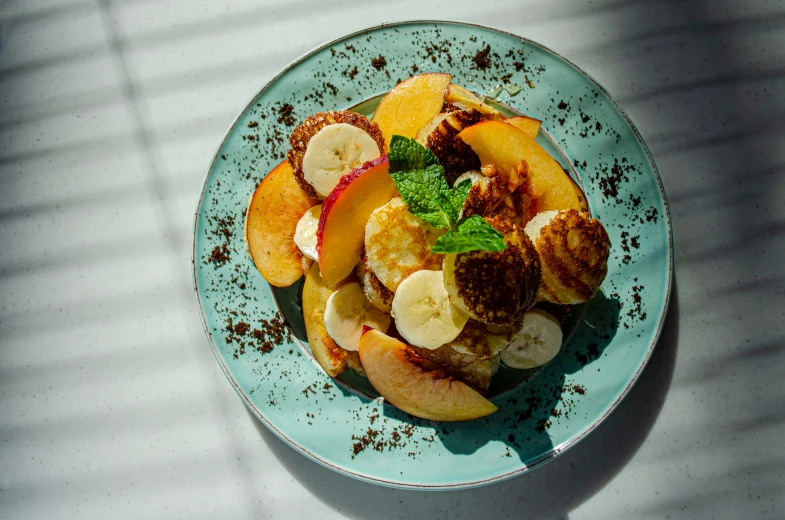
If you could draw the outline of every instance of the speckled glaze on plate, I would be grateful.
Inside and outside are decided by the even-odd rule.
[[[472,487],[506,479],[540,466],[579,441],[602,422],[628,392],[648,360],[659,336],[670,296],[672,265],[671,224],[662,185],[649,151],[624,111],[597,82],[564,58],[534,42],[493,29],[456,22],[424,21],[398,23],[372,28],[331,41],[295,61],[264,87],[239,115],[218,150],[206,178],[195,218],[193,264],[194,284],[208,339],[229,381],[257,417],[285,442],[315,461],[351,477],[395,487],[419,489],[452,489]],[[243,220],[249,197],[265,174],[285,157],[291,127],[315,111],[350,108],[377,97],[411,74],[433,71],[452,73],[454,82],[478,92],[492,92],[499,85],[513,84],[524,87],[516,96],[503,89],[497,100],[545,122],[539,139],[581,183],[593,214],[603,222],[613,242],[608,275],[597,297],[587,304],[562,352],[550,363],[511,390],[493,392],[499,411],[486,418],[464,423],[437,423],[416,419],[374,398],[372,389],[357,376],[347,373],[337,381],[327,377],[310,355],[298,320],[298,284],[286,290],[273,290],[256,271],[243,243]],[[278,312],[289,317],[294,336],[264,353],[252,332]],[[357,110],[371,112],[375,103],[364,103]],[[499,379],[517,377],[503,368]]]

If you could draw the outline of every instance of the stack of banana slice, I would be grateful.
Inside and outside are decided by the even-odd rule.
[[[395,198],[373,212],[365,225],[364,251],[354,274],[328,298],[324,315],[325,328],[338,345],[349,351],[357,351],[364,326],[389,331],[407,341],[421,357],[441,367],[483,393],[502,362],[509,367],[521,369],[534,368],[550,361],[558,352],[563,341],[560,323],[546,311],[531,308],[539,301],[569,304],[590,299],[605,274],[607,254],[607,239],[584,213],[556,212],[530,220],[524,200],[515,196],[495,178],[490,178],[479,172],[479,158],[456,136],[462,129],[481,121],[485,115],[473,108],[461,109],[454,106],[434,118],[417,134],[417,141],[433,150],[445,168],[449,184],[469,179],[472,185],[461,216],[479,215],[505,236],[506,249],[500,252],[477,251],[444,255],[430,252],[435,242],[444,233],[411,213],[403,199]],[[289,158],[298,182],[309,195],[323,200],[339,182],[340,178],[362,163],[379,156],[384,150],[384,140],[377,126],[360,115],[349,112],[327,112],[308,117],[293,133]],[[316,234],[322,206],[314,206],[299,222],[293,239],[307,260],[318,261]],[[571,234],[577,232],[597,247],[575,247]]]

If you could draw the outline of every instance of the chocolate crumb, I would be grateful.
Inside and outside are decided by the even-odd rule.
[[[247,332],[250,328],[250,324],[243,322],[239,322],[234,326],[234,330],[235,334],[239,335],[243,335],[247,333]]]
[[[378,56],[380,57],[374,58],[371,61],[372,66],[378,71],[380,71],[385,68],[387,63],[386,58],[382,55]]]
[[[489,44],[486,44],[485,48],[478,51],[472,59],[472,61],[478,70],[485,70],[491,65],[490,56],[491,52],[491,48]]]
[[[287,126],[294,126],[295,120],[292,114],[294,109],[292,105],[288,103],[283,103],[278,111],[279,116],[277,120],[279,123],[283,123]]]
[[[211,254],[208,258],[208,262],[216,264],[216,267],[223,265],[230,260],[230,254],[227,245],[222,245],[220,246],[215,246]]]

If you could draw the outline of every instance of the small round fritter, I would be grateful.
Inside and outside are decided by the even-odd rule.
[[[433,151],[445,171],[445,177],[451,187],[457,178],[464,172],[471,170],[479,170],[481,164],[478,156],[467,144],[457,137],[461,130],[484,120],[484,116],[478,110],[470,108],[466,110],[456,110],[442,113],[437,116],[418,133],[417,141]]]
[[[453,303],[474,319],[483,323],[495,325],[512,325],[515,321],[516,317],[534,304],[540,279],[540,262],[537,252],[528,237],[518,228],[513,226],[505,219],[499,219],[495,222],[491,219],[485,219],[505,235],[506,249],[500,252],[474,251],[445,256],[443,268],[445,285]]]
[[[575,304],[587,301],[593,297],[607,274],[607,262],[609,255],[610,242],[607,232],[599,221],[590,217],[588,213],[570,209],[557,212],[548,212],[538,215],[527,224],[525,230],[535,245],[542,263],[542,276],[538,296],[538,300],[561,304]]]
[[[288,152],[288,159],[298,183],[310,197],[319,198],[313,186],[306,181],[302,167],[305,153],[310,139],[325,127],[332,124],[341,123],[349,124],[361,129],[370,135],[378,146],[380,155],[384,153],[384,139],[382,133],[377,124],[370,121],[362,115],[351,111],[331,111],[329,112],[318,112],[310,116],[294,129],[289,139],[291,148]]]
[[[442,264],[443,254],[432,253],[431,249],[438,239],[445,231],[436,228],[408,211],[408,206],[402,199],[396,197],[373,212],[366,223],[364,239],[368,265],[381,283],[394,293],[402,281],[415,272],[422,270],[439,270]]]
[[[488,325],[475,320],[469,320],[459,335],[452,341],[443,346],[449,347],[459,353],[474,356],[478,359],[489,359],[497,355],[512,342],[521,327],[523,313],[520,313],[513,324],[505,326],[498,326]]]
[[[370,303],[383,312],[390,314],[392,303],[395,293],[387,288],[382,283],[374,273],[369,265],[366,253],[363,250],[357,268],[357,275],[360,280],[360,284],[366,297]]]
[[[502,183],[500,176],[488,177],[478,171],[468,171],[459,176],[455,181],[456,185],[468,179],[473,183],[463,207],[462,217],[469,217],[476,214],[483,217],[506,217],[516,225],[522,225],[525,211],[523,204],[523,200],[518,194],[510,193],[506,186]]]

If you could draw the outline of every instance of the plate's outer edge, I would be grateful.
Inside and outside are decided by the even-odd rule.
[[[528,472],[547,463],[574,446],[606,420],[628,394],[649,362],[652,353],[661,335],[672,292],[674,262],[672,226],[669,205],[659,172],[649,149],[632,120],[615,98],[589,74],[571,61],[547,47],[534,41],[509,32],[471,22],[436,20],[404,20],[377,25],[350,33],[324,43],[304,53],[292,61],[253,96],[228,127],[224,137],[218,146],[205,176],[196,207],[193,224],[193,243],[191,263],[193,287],[205,334],[215,357],[235,391],[256,417],[280,439],[318,464],[361,481],[402,489],[429,490],[449,490],[466,489],[503,481]],[[285,73],[310,56],[326,48],[359,35],[391,27],[405,26],[411,24],[453,25],[478,28],[512,37],[552,55],[572,67],[605,95],[626,122],[639,146],[644,153],[654,176],[663,208],[668,250],[666,280],[666,293],[659,311],[659,319],[656,330],[647,348],[645,358],[627,385],[603,415],[587,426],[567,441],[555,446],[536,461],[519,469],[489,478],[454,484],[414,484],[389,481],[354,472],[346,468],[336,466],[322,459],[288,437],[271,423],[248,398],[232,375],[221,357],[211,333],[200,297],[197,278],[197,240],[199,212],[211,173],[219,157],[219,153],[226,143],[234,127],[258,98]]]

